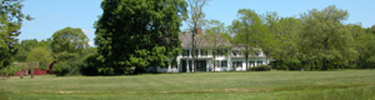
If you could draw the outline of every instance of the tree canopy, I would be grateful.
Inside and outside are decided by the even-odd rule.
[[[196,51],[197,45],[197,44],[199,40],[196,40],[196,36],[198,33],[202,28],[205,22],[205,14],[203,10],[203,7],[208,4],[207,3],[208,0],[187,0],[189,5],[188,7],[190,8],[189,13],[189,17],[187,20],[187,24],[189,27],[189,31],[191,34],[191,41],[192,51]],[[196,66],[197,66],[195,61],[197,58],[198,54],[195,53],[197,52],[192,52],[192,57],[193,57],[192,61],[194,65],[194,72],[196,72]]]
[[[186,9],[187,3],[183,0],[104,0],[101,5],[103,13],[95,24],[96,32],[95,44],[97,45],[98,52],[95,58],[98,62],[96,66],[110,70],[114,70],[116,74],[124,73],[125,68],[143,68],[147,66],[161,66],[165,64],[164,61],[175,58],[181,51],[180,44],[181,43],[178,37],[180,30],[181,23],[186,16]]]
[[[4,68],[10,65],[12,62],[17,52],[17,47],[16,49],[15,45],[18,41],[17,37],[21,34],[20,29],[24,20],[29,20],[33,19],[28,15],[24,15],[21,11],[23,6],[21,3],[21,0],[2,0],[0,3],[0,53],[0,69]]]
[[[59,30],[54,33],[52,37],[52,41],[51,45],[53,53],[69,52],[70,53],[81,53],[83,49],[88,48],[88,39],[87,37],[80,28],[76,28],[66,27],[66,28]]]
[[[52,52],[48,48],[44,47],[36,47],[34,48],[30,50],[32,51],[28,52],[26,59],[27,62],[32,62],[36,61],[39,62],[41,69],[47,69],[49,64],[53,62]]]
[[[303,14],[301,17],[303,24],[303,30],[300,35],[301,35],[301,42],[300,40],[302,50],[300,51],[305,55],[303,59],[308,59],[316,62],[321,64],[321,70],[326,70],[330,67],[339,67],[344,65],[348,65],[353,59],[351,57],[356,55],[356,53],[352,47],[353,43],[353,38],[351,34],[345,27],[341,22],[344,21],[348,18],[348,12],[344,10],[338,9],[334,6],[330,6],[320,11],[315,9],[311,10],[307,13]]]
[[[214,62],[213,64],[214,68],[214,72],[216,68],[216,64],[215,57],[216,59],[217,50],[218,48],[222,48],[225,46],[220,44],[222,44],[222,42],[229,42],[231,39],[231,37],[227,32],[224,26],[224,23],[221,22],[217,20],[209,20],[205,23],[208,23],[204,26],[206,26],[206,30],[205,32],[204,39],[206,39],[211,46],[208,48],[212,49],[212,58]]]
[[[53,34],[52,38],[51,47],[53,55],[54,60],[58,62],[55,66],[54,71],[57,75],[78,74],[79,73],[79,69],[84,66],[83,65],[83,60],[85,56],[83,53],[85,49],[89,48],[88,42],[88,38],[80,28],[75,28],[67,27],[65,28],[57,31]]]
[[[267,49],[270,41],[272,41],[272,40],[267,29],[265,25],[262,21],[261,16],[258,15],[255,11],[248,9],[242,9],[238,10],[238,19],[235,19],[230,27],[231,31],[234,35],[233,38],[233,42],[236,44],[242,44],[246,47],[244,52],[246,61],[244,62],[248,62],[249,56],[251,54],[255,54],[255,50],[260,48]],[[246,63],[246,70],[248,70],[247,67],[248,67],[248,63]]]

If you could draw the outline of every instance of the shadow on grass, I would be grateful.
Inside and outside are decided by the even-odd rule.
[[[11,98],[9,97],[11,94],[7,92],[2,89],[0,91],[0,100],[9,100]]]

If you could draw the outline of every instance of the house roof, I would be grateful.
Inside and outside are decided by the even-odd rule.
[[[207,35],[201,34],[197,34],[195,37],[195,43],[197,44],[197,48],[213,48],[214,44],[214,38],[210,37]],[[179,36],[179,38],[181,41],[182,42],[181,45],[183,48],[192,48],[192,34],[190,33],[181,33]],[[231,46],[229,40],[225,39],[220,37],[220,35],[214,35],[217,37],[216,40],[216,44],[217,48],[226,48]]]
[[[235,44],[237,45],[232,45],[232,49],[244,49],[247,47],[243,44]],[[261,48],[253,47],[249,47],[249,49],[258,50],[263,50]]]

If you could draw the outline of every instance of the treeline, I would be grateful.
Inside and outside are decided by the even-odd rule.
[[[375,26],[368,28],[364,28],[359,24],[344,24],[343,22],[347,20],[349,14],[347,10],[338,9],[333,5],[320,10],[314,9],[302,14],[298,17],[279,17],[276,12],[271,12],[262,16],[255,13],[255,11],[247,9],[242,9],[238,11],[238,19],[233,22],[229,29],[234,34],[233,41],[235,43],[245,44],[249,47],[261,47],[268,57],[272,60],[271,64],[274,69],[285,70],[298,70],[302,69],[309,70],[325,70],[338,69],[357,68],[361,69],[366,68],[375,68]]]
[[[84,60],[89,56],[96,52],[96,48],[88,46],[88,39],[87,37],[80,28],[76,28],[66,27],[66,28],[56,31],[51,38],[39,41],[35,39],[27,40],[23,40],[19,43],[16,43],[15,46],[17,49],[17,53],[14,57],[14,61],[19,62],[34,62],[36,61],[40,63],[41,70],[48,70],[49,65],[55,62],[56,64],[53,65],[53,70],[54,74],[61,76],[68,75],[80,75],[82,68],[85,64]],[[18,65],[13,67],[19,67]]]
[[[259,15],[255,11],[248,9],[239,9],[237,18],[227,28],[219,21],[215,20],[205,21],[202,7],[206,4],[206,0],[188,0],[189,3],[183,0],[160,0],[156,1],[144,0],[104,0],[101,5],[103,13],[95,23],[96,33],[95,42],[96,48],[89,47],[87,36],[78,28],[71,28],[69,27],[56,31],[51,38],[42,41],[32,40],[25,40],[18,42],[16,37],[20,34],[19,30],[23,20],[32,20],[32,18],[21,13],[22,4],[17,0],[3,2],[7,8],[0,9],[1,15],[0,36],[0,71],[10,67],[14,61],[24,62],[25,61],[40,61],[42,69],[46,69],[47,65],[55,61],[54,72],[58,75],[113,75],[132,74],[144,71],[146,67],[152,67],[154,71],[157,66],[166,66],[168,65],[177,66],[176,57],[182,52],[181,47],[181,42],[178,37],[181,32],[180,28],[182,21],[187,21],[191,29],[187,29],[194,34],[198,28],[205,27],[205,34],[210,37],[205,38],[214,43],[224,41],[216,38],[218,36],[230,39],[233,44],[244,44],[246,47],[245,54],[250,56],[253,52],[251,48],[261,48],[266,54],[268,58],[272,60],[271,65],[273,69],[284,70],[323,70],[357,68],[361,69],[366,68],[375,68],[375,26],[368,28],[364,28],[359,24],[346,24],[342,23],[349,17],[348,11],[336,8],[336,6],[329,6],[321,10],[313,9],[296,17],[279,17],[276,12],[271,12],[264,15]],[[188,5],[192,12],[188,15]],[[215,48],[220,45],[214,45],[213,48]]]

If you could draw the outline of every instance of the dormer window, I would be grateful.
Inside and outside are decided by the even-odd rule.
[[[232,52],[234,56],[241,56],[242,54],[240,50],[233,50]]]
[[[208,50],[204,49],[201,49],[201,56],[208,56]]]
[[[256,56],[261,56],[261,51],[256,51]]]
[[[186,57],[190,56],[190,53],[188,49],[183,49],[183,56]]]

